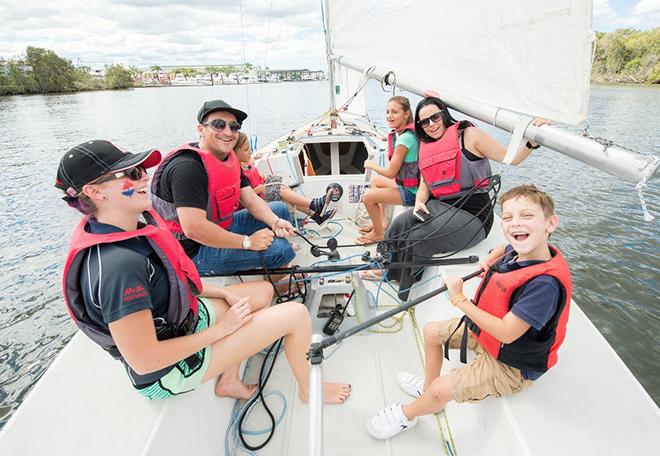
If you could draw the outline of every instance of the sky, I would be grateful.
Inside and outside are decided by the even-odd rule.
[[[119,63],[129,66],[148,67],[152,65],[209,65],[250,63],[275,69],[325,69],[325,45],[321,20],[321,0],[6,0],[0,0],[0,57],[11,58],[23,55],[27,46],[47,48],[76,63],[98,68],[106,64]],[[612,31],[625,26],[643,30],[660,26],[660,0],[593,0],[593,29],[599,31]]]

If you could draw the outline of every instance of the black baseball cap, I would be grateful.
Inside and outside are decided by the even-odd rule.
[[[65,192],[68,196],[73,197],[81,192],[83,186],[108,173],[125,170],[140,165],[149,168],[158,164],[161,159],[161,153],[155,149],[136,154],[122,151],[109,141],[103,140],[93,140],[78,145],[69,150],[62,158],[58,168],[55,186]]]
[[[199,123],[202,123],[203,119],[209,114],[213,112],[220,111],[226,111],[236,115],[237,121],[242,123],[248,116],[245,112],[234,108],[230,105],[224,101],[219,99],[215,100],[206,101],[198,112],[197,119]]]

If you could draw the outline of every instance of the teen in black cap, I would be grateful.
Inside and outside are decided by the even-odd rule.
[[[89,196],[82,192],[86,184],[128,177],[135,181],[140,180],[145,170],[158,164],[161,159],[161,153],[156,149],[136,154],[122,151],[109,141],[103,140],[92,140],[78,145],[69,150],[61,159],[56,176],[55,186],[64,191],[66,195],[64,199],[73,207],[77,208],[85,214],[96,208]]]
[[[239,284],[224,288],[202,285],[194,265],[169,230],[164,220],[152,209],[147,190],[148,177],[145,168],[155,165],[161,158],[158,150],[135,154],[125,153],[107,141],[92,141],[76,146],[63,156],[57,174],[56,186],[64,191],[68,203],[84,198],[90,202],[85,211],[87,215],[74,231],[64,271],[64,297],[70,315],[85,334],[126,366],[132,385],[147,398],[165,398],[192,390],[222,373],[222,380],[216,384],[216,395],[247,399],[254,393],[254,386],[243,385],[239,377],[240,362],[281,337],[286,337],[285,349],[303,399],[307,399],[309,370],[305,355],[311,339],[311,323],[306,308],[299,303],[289,302],[270,308],[273,292],[271,285],[264,281]],[[325,392],[326,402],[341,403],[349,395],[350,386],[342,384],[327,384]]]

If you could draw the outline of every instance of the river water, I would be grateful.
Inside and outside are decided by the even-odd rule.
[[[108,139],[130,151],[141,151],[154,146],[165,151],[180,143],[195,140],[196,113],[204,100],[221,97],[251,114],[243,130],[257,135],[262,145],[324,112],[328,105],[328,89],[325,81],[237,86],[158,88],[42,96],[0,97],[0,336],[0,428],[16,408],[75,331],[63,305],[60,287],[62,265],[71,231],[79,216],[59,199],[60,193],[52,186],[59,158],[72,146],[90,139]],[[639,201],[631,185],[542,147],[521,166],[505,173],[503,189],[525,182],[534,182],[554,197],[561,222],[553,242],[562,249],[571,266],[574,279],[575,299],[658,404],[660,399],[660,309],[658,305],[660,220],[644,222]],[[591,134],[608,138],[641,152],[660,154],[659,87],[593,86],[591,93]],[[377,82],[367,85],[371,119],[384,128],[384,104],[391,94],[382,92]],[[644,192],[650,212],[660,218],[660,180],[655,178]],[[487,126],[483,127],[504,142],[508,136]]]

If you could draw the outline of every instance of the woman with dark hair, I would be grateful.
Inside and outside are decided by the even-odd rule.
[[[401,96],[394,96],[388,102],[386,108],[386,120],[391,131],[388,136],[388,163],[386,167],[382,167],[369,160],[365,161],[364,168],[372,170],[379,174],[371,179],[370,188],[364,193],[363,201],[372,223],[360,228],[362,235],[356,239],[356,243],[363,244],[382,240],[384,236],[386,225],[384,218],[384,208],[386,204],[413,206],[419,183],[418,150],[419,142],[415,135],[414,130],[412,112],[408,98]],[[368,277],[371,271],[366,271],[363,275]]]
[[[216,387],[217,395],[246,399],[254,393],[254,386],[243,385],[238,375],[240,362],[281,337],[285,338],[286,355],[298,384],[300,398],[307,401],[309,368],[305,356],[310,344],[311,326],[307,308],[292,301],[269,308],[274,291],[268,282],[248,282],[223,288],[202,284],[194,264],[168,229],[165,221],[152,209],[147,190],[148,180],[146,169],[158,165],[161,153],[155,150],[137,154],[125,153],[108,141],[96,140],[78,145],[66,153],[60,162],[55,186],[65,192],[65,201],[86,215],[74,232],[64,271],[64,299],[71,316],[82,331],[111,355],[123,363],[134,387],[147,398],[164,398],[193,390],[201,384],[223,374]],[[350,386],[345,384],[325,384],[324,397],[327,403],[341,403],[349,396]]]
[[[451,115],[446,105],[437,96],[428,96],[417,105],[415,113],[415,132],[420,141],[419,165],[422,181],[417,192],[413,209],[397,217],[392,223],[385,236],[393,261],[418,262],[439,253],[448,253],[472,247],[487,238],[493,224],[493,212],[494,202],[489,193],[489,184],[492,173],[489,160],[503,162],[507,149],[487,133],[466,121],[456,121]],[[422,266],[387,270],[387,279],[399,281],[400,287],[399,298],[407,299],[410,288],[423,272]],[[526,159],[538,145],[528,141],[521,147],[511,164],[517,165]],[[539,126],[550,123],[543,119],[533,119],[533,125]]]

